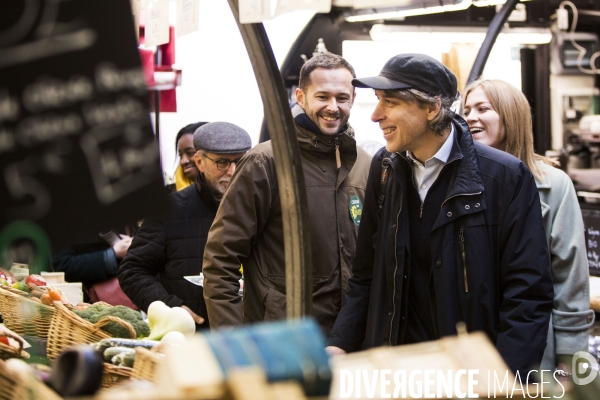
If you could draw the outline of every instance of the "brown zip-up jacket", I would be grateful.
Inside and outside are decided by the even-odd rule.
[[[285,260],[281,204],[271,141],[255,146],[239,163],[210,230],[203,260],[204,292],[211,328],[285,318]],[[305,179],[312,240],[313,268],[313,314],[327,336],[333,326],[348,287],[347,282],[351,273],[351,263],[356,245],[359,218],[365,191],[371,157],[356,144],[352,127],[337,136],[318,135],[296,125],[296,132]],[[239,270],[242,263],[244,272],[243,304],[238,292],[241,275]],[[341,168],[336,167],[335,145],[339,145]],[[350,204],[352,198],[354,206],[352,219]],[[356,208],[356,197],[361,203]]]

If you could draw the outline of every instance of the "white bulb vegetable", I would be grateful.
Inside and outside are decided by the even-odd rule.
[[[172,331],[180,332],[187,336],[195,334],[195,323],[193,318],[187,311],[180,307],[169,307],[161,301],[156,301],[151,303],[148,309],[148,323],[151,330],[150,334],[147,339],[154,340],[159,340],[168,333]]]

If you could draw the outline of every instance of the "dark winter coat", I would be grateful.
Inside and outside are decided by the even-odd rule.
[[[122,289],[139,308],[146,311],[151,302],[159,300],[171,307],[185,305],[206,320],[202,327],[208,327],[208,318],[204,301],[202,287],[185,280],[183,276],[199,275],[202,270],[202,257],[209,229],[213,221],[218,205],[209,188],[203,183],[197,183],[170,195],[171,208],[165,217],[147,218],[136,234],[118,272],[119,281]]]
[[[103,282],[115,277],[117,274],[119,262],[113,249],[104,241],[100,237],[96,237],[85,243],[72,244],[54,253],[52,259],[52,267],[53,271],[65,273],[65,280],[68,282],[82,282],[83,286],[87,288],[95,284]]]
[[[270,141],[257,145],[243,158],[232,179],[212,227],[204,258],[205,294],[212,328],[269,320],[284,319],[286,314],[285,283],[286,285],[283,218],[272,146]],[[358,232],[358,221],[353,221],[351,200],[362,204],[369,166],[370,156],[356,145],[352,127],[336,137],[320,134],[296,125],[296,133],[304,176],[307,196],[313,259],[313,314],[324,331],[328,334],[341,307],[348,280]],[[244,294],[242,315],[242,299],[238,294],[240,274],[239,269],[241,263],[244,268]],[[336,167],[335,146],[339,146],[341,168]]]
[[[474,142],[465,121],[455,115],[455,143],[446,167],[451,169],[451,179],[445,199],[431,233],[431,273],[435,295],[431,302],[439,337],[456,334],[456,323],[464,320],[468,331],[485,331],[512,370],[526,370],[540,362],[544,351],[553,297],[553,290],[549,259],[538,194],[533,176],[524,164],[511,155]],[[381,189],[383,150],[373,157],[365,198],[364,210],[346,303],[340,313],[329,339],[329,344],[350,351],[377,346],[397,344],[405,332],[405,305],[410,294],[405,283],[410,280],[410,234],[407,213],[420,211],[407,209],[407,187],[412,184],[412,171],[405,153],[393,154],[389,161],[391,171],[380,221],[377,215],[378,199]]]

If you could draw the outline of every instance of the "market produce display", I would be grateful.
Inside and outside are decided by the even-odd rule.
[[[96,303],[84,309],[74,309],[73,312],[83,319],[92,323],[96,323],[108,316],[117,317],[131,324],[135,331],[137,339],[147,337],[150,333],[150,326],[142,318],[139,312],[125,306],[112,306],[101,303]],[[130,338],[130,333],[125,327],[115,322],[110,322],[101,328],[113,337],[120,338]]]
[[[193,335],[195,332],[195,323],[192,317],[187,311],[180,307],[170,307],[161,301],[153,301],[148,308],[148,323],[150,327],[150,334],[147,339],[155,340],[159,340],[168,333],[174,331],[180,332],[186,335]]]
[[[21,281],[17,281],[10,283],[12,281],[0,277],[0,284],[16,290],[18,294],[27,297],[32,301],[41,303],[49,306],[53,306],[54,301],[58,301],[64,304],[68,304],[68,300],[59,289],[48,286],[45,280],[41,275],[31,274]],[[0,272],[0,276],[8,277]]]
[[[8,279],[1,278],[5,283],[0,282],[0,312],[7,327],[19,335],[28,335],[46,339],[55,309],[54,301],[67,305],[67,299],[60,290],[48,286],[43,278],[38,275],[30,275],[19,281],[6,271],[0,270],[0,275]]]
[[[118,366],[133,367],[136,352],[134,348],[139,347],[150,349],[159,344],[160,342],[152,340],[138,340],[132,339],[108,338],[96,343],[91,346],[102,355],[105,362]]]
[[[0,285],[5,286],[11,286],[14,282],[13,276],[9,272],[2,269],[0,269]]]

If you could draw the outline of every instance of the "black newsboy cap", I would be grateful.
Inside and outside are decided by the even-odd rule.
[[[200,127],[194,132],[193,139],[194,149],[201,150],[211,153],[224,154],[244,153],[251,149],[252,145],[251,139],[249,135],[245,130],[234,124],[226,122],[211,122]]]
[[[378,76],[358,79],[353,79],[352,83],[355,87],[379,89],[381,90],[398,89],[415,89],[431,96],[436,96],[440,95],[455,99],[457,96],[457,81],[455,75],[440,62],[429,56],[423,54],[413,53],[408,53],[395,56],[388,60]]]

